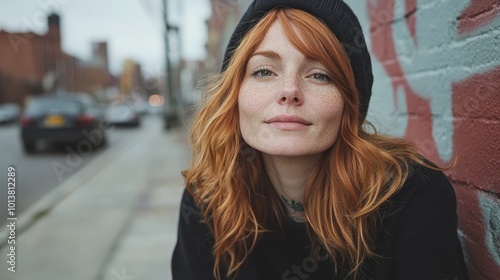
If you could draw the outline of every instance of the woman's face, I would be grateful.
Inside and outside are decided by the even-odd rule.
[[[344,104],[340,91],[333,82],[333,78],[327,69],[318,61],[308,59],[289,42],[280,24],[277,20],[269,29],[264,39],[253,54],[248,62],[238,99],[241,132],[244,140],[252,147],[266,154],[278,156],[295,156],[312,155],[321,153],[333,145],[337,137],[341,120]]]

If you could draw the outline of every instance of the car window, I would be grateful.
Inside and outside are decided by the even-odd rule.
[[[82,112],[83,108],[82,104],[80,102],[69,100],[59,100],[53,99],[55,100],[35,100],[29,103],[26,110],[27,113],[32,114],[58,113],[63,114],[78,114]]]

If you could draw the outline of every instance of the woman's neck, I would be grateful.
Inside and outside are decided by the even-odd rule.
[[[320,161],[321,156],[320,154],[316,155],[296,157],[274,156],[263,154],[264,165],[270,180],[278,194],[286,206],[289,214],[292,219],[299,221],[305,220],[303,204],[303,193],[309,179],[314,169],[316,168]]]

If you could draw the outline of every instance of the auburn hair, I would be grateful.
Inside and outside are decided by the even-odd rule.
[[[201,208],[202,218],[213,234],[214,276],[220,280],[222,272],[227,277],[234,277],[253,249],[271,221],[282,223],[286,216],[286,211],[266,174],[260,153],[247,145],[242,138],[239,124],[238,97],[248,61],[274,22],[279,21],[290,43],[307,57],[322,62],[330,72],[345,101],[339,134],[333,146],[324,152],[323,161],[313,172],[304,191],[303,200],[307,229],[312,241],[325,249],[336,265],[348,263],[350,274],[356,275],[367,258],[373,257],[377,227],[381,219],[380,206],[390,198],[402,185],[409,173],[409,161],[423,162],[414,145],[402,139],[380,135],[366,128],[367,123],[360,119],[358,94],[352,69],[347,55],[339,41],[325,24],[313,16],[301,10],[282,8],[277,8],[268,13],[249,31],[233,54],[226,70],[207,83],[202,102],[192,124],[190,137],[193,154],[193,159],[190,168],[183,172],[188,190]]]

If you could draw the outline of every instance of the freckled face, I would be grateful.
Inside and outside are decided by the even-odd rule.
[[[241,131],[243,138],[249,145],[265,154],[280,156],[297,156],[312,155],[321,153],[333,145],[337,137],[341,120],[344,104],[339,90],[333,82],[331,75],[321,62],[309,59],[300,52],[288,41],[280,23],[276,21],[267,32],[265,37],[248,62],[238,101]]]

